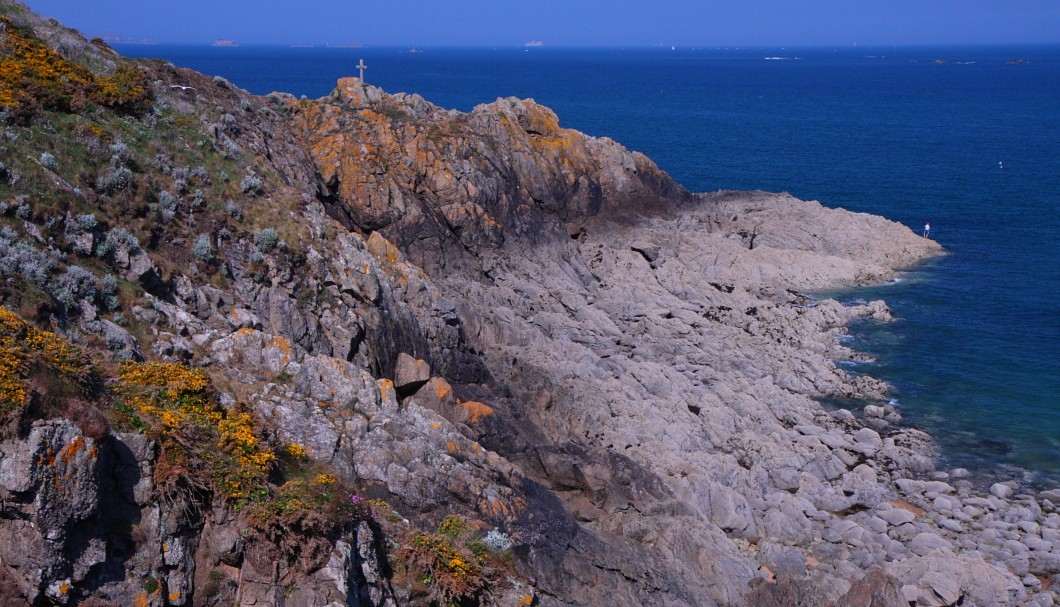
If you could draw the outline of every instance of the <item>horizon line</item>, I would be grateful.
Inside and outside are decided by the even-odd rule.
[[[243,42],[233,39],[217,39],[213,42],[197,41],[168,41],[116,39],[100,38],[110,46],[177,46],[227,48],[265,47],[270,48],[324,48],[340,50],[398,49],[403,50],[452,49],[479,50],[507,50],[522,49],[535,52],[554,50],[742,50],[769,49],[906,49],[929,48],[993,48],[1060,47],[1060,42],[995,42],[975,43],[971,42],[923,43],[883,43],[861,44],[854,43],[832,44],[821,43],[807,44],[776,44],[682,45],[666,43],[621,45],[617,44],[557,44],[553,45],[501,44],[404,44],[396,43],[374,44],[367,43],[259,42]],[[216,44],[216,40],[233,40],[235,44]]]

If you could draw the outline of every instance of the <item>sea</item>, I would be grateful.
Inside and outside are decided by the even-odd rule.
[[[1060,46],[965,47],[713,48],[560,49],[556,48],[327,48],[168,46],[119,46],[125,55],[159,57],[230,81],[258,95],[278,90],[315,99],[331,92],[338,77],[358,74],[354,66],[364,59],[366,81],[390,92],[416,92],[435,104],[464,111],[502,97],[531,98],[556,110],[563,126],[615,140],[645,154],[690,190],[749,189],[783,191],[830,206],[887,216],[919,232],[927,221],[948,254],[907,270],[896,283],[829,294],[848,301],[886,299],[898,320],[890,324],[864,322],[853,325],[848,344],[873,356],[875,361],[847,367],[885,380],[893,386],[891,397],[906,422],[930,432],[940,445],[943,468],[966,467],[982,479],[1015,478],[1040,487],[1060,486],[1060,129]]]

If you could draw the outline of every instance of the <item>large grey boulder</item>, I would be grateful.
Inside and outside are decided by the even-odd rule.
[[[425,361],[411,356],[403,352],[398,355],[395,370],[394,384],[399,393],[405,395],[413,393],[426,383],[431,378],[431,369],[429,364]]]

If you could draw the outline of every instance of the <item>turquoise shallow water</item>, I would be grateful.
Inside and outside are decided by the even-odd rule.
[[[853,345],[877,356],[877,361],[856,368],[889,381],[904,417],[938,437],[947,464],[1009,474],[1015,466],[1045,485],[1060,483],[1060,253],[1056,236],[1060,226],[1060,47],[602,50],[544,49],[429,49],[419,54],[393,49],[327,49],[171,47],[121,47],[125,54],[160,56],[210,74],[219,74],[256,93],[280,90],[311,97],[324,96],[362,57],[368,65],[367,80],[392,92],[415,92],[440,105],[464,110],[506,96],[532,97],[556,110],[563,125],[595,135],[605,135],[646,154],[691,190],[750,189],[785,191],[832,206],[880,214],[918,229],[928,219],[949,254],[911,271],[902,283],[843,294],[843,298],[886,298],[900,320],[888,325],[865,323],[855,327]]]

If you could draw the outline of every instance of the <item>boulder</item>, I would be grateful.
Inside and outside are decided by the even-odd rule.
[[[405,353],[399,353],[396,364],[394,384],[399,394],[403,396],[415,393],[418,389],[430,380],[431,374],[431,367],[426,361],[415,358]]]

